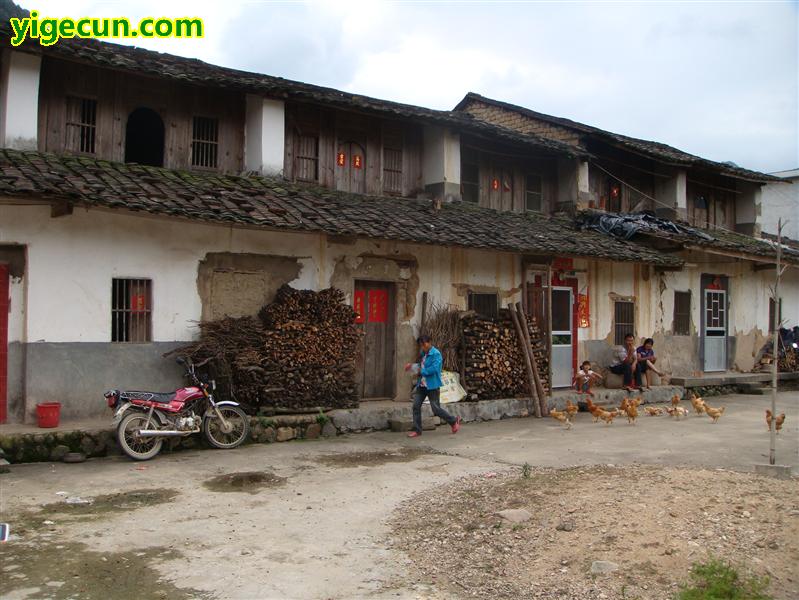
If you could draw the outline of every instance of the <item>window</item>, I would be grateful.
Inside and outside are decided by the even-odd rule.
[[[775,303],[773,297],[769,299],[769,315],[768,328],[769,332],[773,333],[774,329],[774,316]],[[779,302],[778,328],[779,328],[782,321],[782,300],[780,297]]]
[[[112,342],[147,342],[152,341],[152,292],[151,279],[131,279],[113,278],[112,283]]]
[[[691,291],[682,292],[674,291],[674,312],[673,331],[674,335],[690,335],[691,313]]]
[[[634,302],[628,301],[616,300],[614,308],[614,340],[616,345],[622,345],[627,334],[634,334],[635,330],[634,319]]]
[[[66,144],[66,150],[74,152],[94,154],[96,145],[97,103],[95,99],[72,97],[67,97]]]
[[[527,211],[541,212],[543,204],[543,190],[541,175],[529,174],[526,176],[525,195],[525,207]]]
[[[479,315],[490,318],[496,318],[498,315],[498,297],[496,293],[482,293],[468,292],[468,309],[473,310]]]
[[[125,162],[158,167],[162,167],[164,163],[164,153],[165,129],[163,121],[157,112],[149,108],[139,107],[129,115],[126,127],[125,152]]]
[[[319,155],[319,140],[318,136],[308,135],[298,135],[297,140],[297,163],[296,178],[302,181],[317,182],[319,171],[318,167]]]
[[[402,194],[402,151],[401,147],[385,147],[383,155],[383,192],[389,194]]]
[[[203,117],[193,117],[191,153],[191,165],[194,166],[216,169],[218,165],[218,144],[219,140],[218,135],[218,119]]]
[[[475,204],[479,204],[479,170],[477,153],[463,148],[462,152],[461,175],[461,193],[463,201]]]
[[[608,182],[608,199],[607,210],[610,212],[622,212],[622,188],[621,183],[611,178]]]

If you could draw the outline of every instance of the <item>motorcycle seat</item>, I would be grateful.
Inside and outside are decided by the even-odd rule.
[[[175,392],[162,393],[138,391],[126,391],[121,393],[120,397],[122,400],[135,401],[143,401],[154,402],[162,404],[168,404],[175,398],[176,394]]]

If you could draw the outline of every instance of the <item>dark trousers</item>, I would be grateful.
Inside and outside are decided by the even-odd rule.
[[[623,376],[623,386],[631,386],[634,378],[636,386],[641,386],[641,374],[640,363],[638,363],[634,373],[631,363],[624,362],[622,364],[609,367],[610,371],[615,374]],[[646,368],[645,362],[643,367]]]
[[[443,420],[452,425],[456,422],[456,418],[442,408],[439,401],[440,393],[439,389],[428,390],[427,388],[421,386],[417,386],[414,396],[413,409],[413,430],[420,434],[422,433],[422,424],[421,409],[425,398],[429,399],[431,408],[434,415],[439,417]]]

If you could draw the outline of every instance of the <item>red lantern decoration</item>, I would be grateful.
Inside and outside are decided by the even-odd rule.
[[[352,162],[352,164],[353,168],[360,169],[362,168],[362,159],[361,155],[353,155]]]
[[[620,194],[620,187],[617,185],[612,185],[611,188],[610,193],[611,197],[616,198],[618,198]]]
[[[500,183],[498,178],[493,178],[491,182],[491,186],[492,190],[496,191],[499,190]]]
[[[346,154],[343,152],[338,152],[336,161],[338,166],[342,167],[346,165]]]

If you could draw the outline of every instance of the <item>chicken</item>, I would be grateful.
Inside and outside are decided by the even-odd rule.
[[[641,404],[642,400],[639,396],[638,398],[632,399],[629,404],[635,407],[637,407]]]
[[[692,394],[690,400],[693,407],[697,415],[700,415],[705,412],[705,403],[703,399],[699,398]]]
[[[625,412],[630,402],[629,398],[625,397],[622,401],[618,409],[621,412]]]
[[[554,410],[550,410],[550,416],[555,419],[561,422],[562,424],[567,425],[567,429],[570,429],[571,427],[570,415],[564,411],[559,411],[552,409]]]
[[[565,411],[568,413],[570,421],[577,412],[578,412],[579,408],[570,401],[572,400],[567,399],[566,402],[566,406]]]
[[[687,416],[689,412],[685,408],[677,406],[673,406],[671,407],[667,407],[666,410],[669,415],[678,420],[683,416]]]
[[[662,414],[663,410],[662,408],[647,406],[649,407],[645,407],[645,409],[649,416],[658,416]]]
[[[606,425],[612,424],[614,418],[620,414],[618,410],[614,410],[610,412],[604,410],[600,408],[599,411],[599,418],[605,421]]]
[[[680,403],[681,399],[679,395],[677,394],[676,394],[672,397],[671,402],[672,406],[675,407]]]
[[[723,406],[719,408],[715,408],[705,405],[705,411],[708,416],[712,419],[715,424],[718,420],[724,413],[726,407]]]
[[[593,403],[589,397],[587,400],[587,408],[594,418],[592,421],[597,422],[599,418],[599,414],[602,409]]]
[[[635,424],[635,420],[637,419],[638,413],[637,405],[634,400],[627,406],[626,413],[628,421],[628,424]]]
[[[775,429],[778,433],[781,429],[785,420],[785,413],[782,413],[776,417],[775,424]],[[771,429],[771,425],[773,418],[771,410],[766,409],[766,421],[769,432]]]

